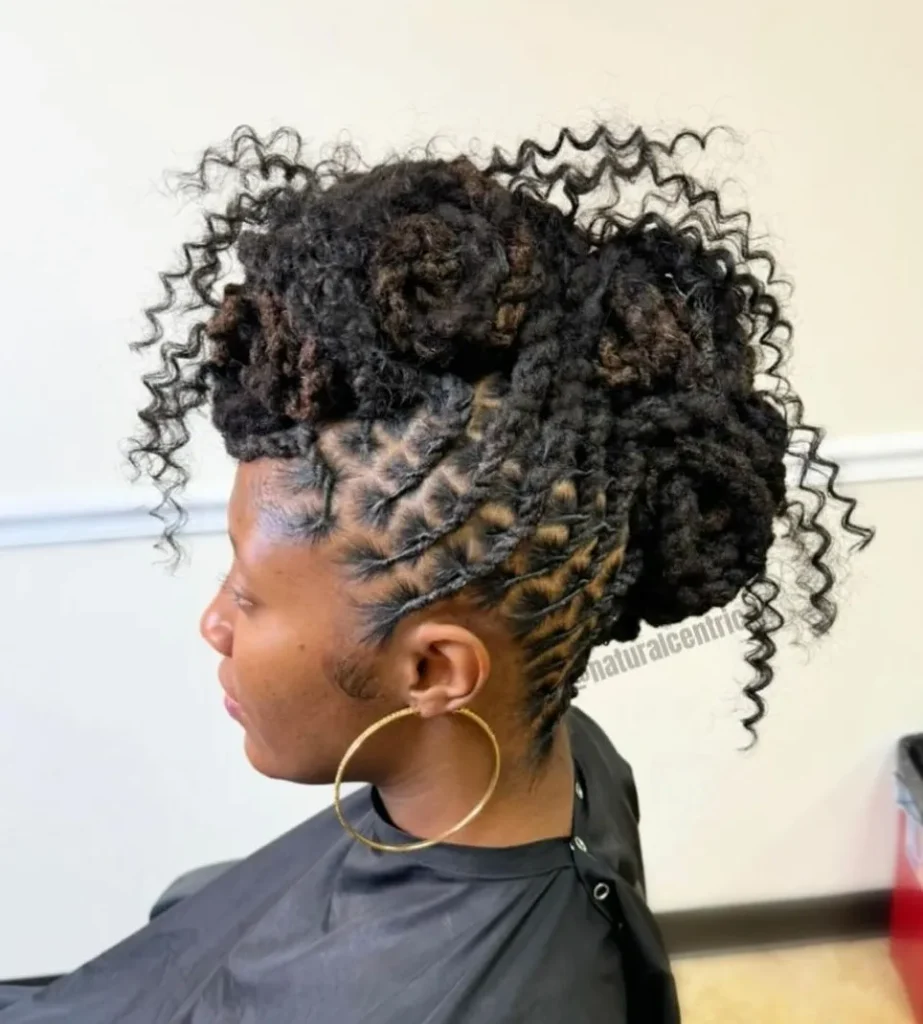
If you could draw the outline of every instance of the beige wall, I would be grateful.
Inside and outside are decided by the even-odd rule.
[[[750,137],[744,150],[723,150],[724,163],[797,282],[798,377],[812,413],[838,436],[923,431],[917,240],[921,229],[918,47],[923,11],[913,0],[886,0],[852,15],[832,0],[743,5],[722,0],[654,5],[586,2],[567,7],[520,0],[335,4],[217,1],[87,5],[45,0],[7,12],[0,53],[7,158],[0,167],[6,244],[0,247],[4,329],[0,347],[0,421],[6,441],[0,516],[125,503],[115,443],[130,430],[140,387],[123,342],[141,327],[138,312],[191,220],[160,192],[159,175],[246,120],[263,129],[290,122],[323,143],[346,128],[371,154],[437,134],[513,145],[521,135],[611,112],[652,126],[727,122]],[[64,969],[140,923],[152,896],[174,873],[205,860],[244,853],[321,804],[327,795],[269,783],[250,775],[215,704],[211,660],[194,636],[197,610],[223,563],[223,540],[203,536],[187,573],[173,581],[151,566],[150,548],[142,541],[0,551],[3,660],[0,726],[0,977]],[[923,690],[914,672],[913,570],[923,558],[917,526],[923,483],[862,485],[867,517],[881,527],[880,539],[858,567],[839,631],[806,665],[786,655],[758,750],[736,754],[736,643],[725,640],[592,687],[583,698],[635,764],[641,784],[652,902],[660,909],[885,885],[892,852],[890,753],[902,730],[923,727]],[[212,442],[200,451],[200,493],[220,494],[229,470]]]

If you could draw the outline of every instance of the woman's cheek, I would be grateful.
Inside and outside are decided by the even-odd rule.
[[[258,634],[252,627],[241,636],[245,646],[240,653],[241,702],[262,725],[263,730],[273,727],[273,732],[284,726],[287,720],[296,714],[304,696],[303,668],[296,643],[286,638],[284,630],[269,628],[261,629]]]

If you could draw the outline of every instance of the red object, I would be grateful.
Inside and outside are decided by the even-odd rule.
[[[890,938],[892,959],[903,980],[916,1021],[923,1024],[923,770],[923,737],[917,736],[901,742],[898,761],[898,797],[900,824],[895,884],[892,898]]]

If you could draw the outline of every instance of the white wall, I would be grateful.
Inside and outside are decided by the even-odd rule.
[[[170,261],[191,220],[159,189],[160,176],[247,120],[261,130],[290,122],[321,143],[347,129],[371,154],[439,133],[488,145],[610,112],[651,125],[730,123],[750,136],[745,151],[727,153],[728,167],[797,280],[798,380],[813,415],[840,436],[922,431],[917,239],[920,235],[918,98],[923,80],[916,54],[923,16],[914,0],[887,0],[847,18],[834,0],[747,6],[723,0],[655,5],[584,1],[574,10],[527,0],[331,4],[202,0],[148,5],[40,0],[5,13],[0,53],[6,157],[0,168],[5,220],[0,255],[0,427],[5,444],[0,521],[77,508],[118,508],[137,499],[123,481],[116,444],[133,426],[138,370],[124,343],[140,331],[140,306],[156,296],[154,272]],[[220,535],[195,537],[191,567],[175,579],[154,568],[147,540],[10,548],[0,551],[0,978],[68,969],[140,924],[154,895],[177,873],[201,862],[244,854],[323,804],[328,794],[267,782],[249,772],[216,698],[212,658],[195,636],[197,614],[226,556]],[[923,482],[861,484],[857,491],[881,536],[856,568],[840,629],[807,665],[786,653],[759,748],[737,754],[739,648],[729,639],[591,687],[583,699],[634,763],[641,785],[652,900],[659,909],[864,888],[887,884],[894,838],[888,775],[894,743],[902,732],[923,727],[923,689],[914,673],[913,572],[923,559],[917,521]],[[199,494],[220,494],[230,469],[212,441],[200,450]]]

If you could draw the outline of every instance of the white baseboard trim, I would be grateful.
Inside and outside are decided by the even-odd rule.
[[[0,548],[15,548],[157,537],[161,531],[161,524],[149,514],[145,502],[149,492],[127,491],[123,494],[98,499],[86,498],[24,499],[0,501]],[[841,466],[838,482],[849,484],[891,481],[923,478],[923,432],[832,438],[823,445],[823,453]],[[225,498],[209,498],[190,498],[183,502],[190,515],[183,534],[222,534],[226,528]]]

